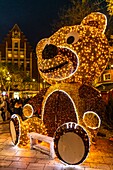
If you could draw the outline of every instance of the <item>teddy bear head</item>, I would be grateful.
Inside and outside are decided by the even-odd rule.
[[[104,33],[106,28],[107,22],[106,16],[104,14],[97,12],[93,12],[87,16],[83,19],[80,25],[68,26],[63,27],[56,32],[51,36],[48,38],[43,39],[37,44],[36,51],[38,59],[38,67],[40,74],[44,80],[51,84],[62,82],[72,82],[91,83],[98,77],[99,77],[106,67],[108,62],[109,54],[109,47],[107,39]]]

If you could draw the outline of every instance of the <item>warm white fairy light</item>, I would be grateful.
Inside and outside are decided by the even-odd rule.
[[[84,129],[90,128],[94,130],[100,127],[101,121],[99,117],[95,112],[91,111],[80,113],[85,109],[84,104],[85,97],[83,100],[78,91],[82,83],[92,83],[102,72],[106,67],[108,61],[109,53],[108,42],[104,34],[107,22],[105,15],[98,13],[92,13],[83,19],[82,23],[80,25],[72,26],[67,26],[60,29],[49,38],[44,39],[39,42],[37,46],[38,65],[39,71],[42,77],[46,81],[51,84],[57,84],[64,83],[63,90],[60,85],[59,88],[54,89],[54,88],[49,91],[50,93],[47,92],[44,98],[42,105],[42,120],[36,117],[33,117],[33,111],[32,106],[28,105],[26,107],[30,108],[30,112],[26,112],[24,107],[23,110],[24,116],[29,119],[22,121],[16,114],[16,117],[19,123],[19,129],[18,144],[24,146],[29,143],[29,139],[27,135],[31,131],[39,133],[45,134],[47,135],[46,129],[43,123],[46,103],[48,99],[53,93],[58,91],[63,93],[68,96],[72,104],[72,108],[74,108],[74,111],[77,122],[76,123],[81,125],[76,125],[73,127],[74,122],[70,122],[70,124],[66,123],[66,128],[76,130],[76,127],[78,126],[84,131]],[[57,53],[55,50],[55,56],[50,58],[49,56],[44,58],[43,52],[45,48],[51,44],[58,49]],[[77,82],[73,85],[75,85],[76,91],[75,89],[76,95],[70,93],[69,89],[65,86],[71,82]],[[86,154],[88,153],[89,145],[85,143],[87,145]],[[95,116],[98,123],[93,123]],[[92,121],[88,116],[92,115]],[[68,88],[73,86],[69,85]],[[12,119],[16,119],[13,116]],[[84,137],[84,143],[86,138]],[[85,127],[82,126],[85,124]],[[49,52],[47,49],[47,53]],[[78,133],[78,131],[75,132]],[[88,139],[89,142],[89,138]]]
[[[86,126],[92,129],[96,129],[100,127],[101,121],[101,120],[97,113],[96,113],[92,111],[88,111],[86,112],[85,112],[83,116],[83,120]]]
[[[10,132],[12,137],[12,140],[14,142],[15,145],[18,145],[20,140],[20,136],[21,136],[21,122],[22,122],[22,120],[21,117],[18,115],[17,114],[14,114],[11,116],[11,121],[10,121]],[[13,119],[14,121],[17,119],[18,122],[17,123],[18,123],[18,125],[14,123],[13,123]],[[17,128],[16,125],[18,126],[18,131],[20,132],[18,133],[18,137],[16,133],[17,133],[16,127]],[[14,136],[16,136],[14,137]],[[17,138],[19,138],[17,139]],[[15,138],[15,139],[14,139]],[[14,141],[15,140],[15,141]],[[17,141],[17,142],[16,142]],[[16,143],[15,142],[16,142]]]
[[[44,102],[42,108],[43,106],[42,111],[42,120],[43,122],[44,112],[46,103],[49,97],[50,96],[55,92],[60,91],[58,92],[62,92],[68,96],[72,103],[75,111],[76,115],[75,115],[77,119],[77,123],[79,123],[79,120],[76,108],[75,104],[70,95],[63,90],[56,89],[53,91],[47,96],[45,101]]]
[[[30,144],[30,140],[28,136],[28,133],[32,132],[36,132],[42,134],[47,135],[47,132],[45,126],[42,121],[42,120],[37,117],[30,117],[30,118],[23,121],[22,120],[20,116],[16,114],[14,114],[13,116],[12,114],[11,120],[13,121],[10,121],[10,128],[12,139],[12,140],[14,144],[19,146],[22,147],[27,145]],[[17,132],[15,141],[13,141],[13,136],[15,135],[14,133],[14,129],[11,128],[14,128],[14,125],[13,127],[11,122],[14,121],[15,121],[16,118],[18,120],[17,124],[18,122],[18,129],[16,129],[17,128],[15,123],[15,131],[16,134]]]
[[[34,113],[33,108],[30,104],[25,104],[27,105],[24,105],[23,109],[23,113],[25,117],[29,118],[33,116],[33,111]]]
[[[42,59],[42,52],[45,46],[45,41],[41,40],[42,41],[38,43],[37,47],[38,65],[39,71],[41,75],[45,80],[51,84],[54,83],[61,81],[72,82],[70,81],[79,82],[77,81],[81,82],[83,81],[88,83],[89,82],[93,82],[102,72],[106,67],[109,55],[108,44],[108,42],[104,34],[107,23],[107,19],[105,15],[100,13],[93,13],[84,18],[80,26],[67,26],[62,28],[52,35],[48,40],[49,43],[61,48],[62,49],[64,48],[70,50],[70,56],[72,52],[72,54],[76,54],[77,58],[77,66],[79,65],[72,74],[70,70],[71,64],[70,67],[67,63],[67,67],[61,68],[56,71],[55,70],[50,73],[43,73],[40,71],[41,65],[43,65],[43,69],[48,69],[55,66],[56,60],[57,59],[58,61],[57,55],[53,58],[51,58],[51,62],[50,63],[48,59]],[[65,52],[65,56],[61,51],[57,65],[58,67],[61,63],[62,61],[62,57],[66,62],[67,60],[67,55]],[[75,39],[73,43],[71,44],[67,44],[67,39],[69,35],[74,37]],[[84,80],[82,80],[83,78],[84,76]],[[47,38],[46,41],[47,43]],[[45,64],[48,63],[50,64]],[[87,72],[87,77],[86,75]]]
[[[55,152],[57,156],[63,164],[67,165],[69,164],[76,165],[82,163],[87,158],[89,151],[89,147],[90,143],[88,135],[86,130],[85,129],[74,122],[67,122],[69,123],[65,123],[58,127],[54,135],[54,146]],[[77,151],[78,143],[80,144],[79,149],[80,152],[78,154]],[[70,159],[69,155],[72,154],[73,156],[73,152],[75,157]],[[76,147],[76,153],[74,150]],[[67,153],[69,154],[67,158]],[[71,141],[71,142],[68,141],[72,140]]]

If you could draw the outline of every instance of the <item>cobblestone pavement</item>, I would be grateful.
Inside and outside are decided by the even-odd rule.
[[[11,141],[11,139],[9,131],[9,127],[8,123],[4,124],[0,124],[0,170],[113,170],[113,142],[110,141],[106,138],[98,137],[96,145],[93,145],[91,146],[89,154],[87,158],[82,164],[75,166],[68,166],[61,163],[57,158],[53,160],[47,155],[40,152],[36,150],[30,150],[30,148],[17,148],[19,147],[13,145]]]

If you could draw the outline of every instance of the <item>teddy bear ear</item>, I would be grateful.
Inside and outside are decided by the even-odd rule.
[[[86,25],[98,28],[101,32],[105,32],[105,31],[107,24],[107,17],[103,14],[99,12],[94,12],[92,13],[87,16],[82,20],[81,25]]]

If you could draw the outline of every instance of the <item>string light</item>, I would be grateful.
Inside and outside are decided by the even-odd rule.
[[[19,115],[15,114],[14,113],[11,117],[10,126],[10,131],[13,143],[16,145],[18,145],[20,147],[24,147],[30,144],[30,140],[28,136],[28,133],[32,132],[36,132],[42,134],[47,135],[47,131],[44,124],[43,124],[42,120],[37,117],[30,117],[30,118],[23,121],[22,122],[22,118]]]
[[[80,163],[84,161],[89,151],[89,137],[91,137],[90,133],[87,128],[94,130],[99,128],[101,121],[95,110],[89,110],[96,107],[94,105],[99,99],[99,93],[93,87],[89,86],[103,71],[106,67],[108,62],[109,53],[108,42],[104,34],[107,22],[105,15],[98,13],[92,13],[83,19],[80,25],[72,26],[66,26],[60,29],[49,38],[44,39],[39,42],[36,49],[37,54],[38,58],[38,67],[40,74],[44,80],[51,84],[50,88],[45,92],[44,97],[42,104],[42,120],[38,118],[33,116],[33,112],[32,108],[27,105],[26,108],[28,107],[29,111],[24,108],[24,115],[27,119],[23,121],[19,116],[15,115],[11,118],[12,121],[10,125],[12,133],[14,128],[13,123],[17,122],[19,137],[17,133],[13,137],[13,141],[18,145],[22,146],[26,146],[29,142],[28,133],[33,131],[39,133],[53,136],[55,131],[55,148],[58,157],[58,147],[57,149],[58,140],[62,134],[67,133],[67,129],[81,137],[84,143],[85,150],[85,154],[81,160],[75,164]],[[61,99],[60,107],[57,114],[55,109],[56,103],[58,104],[59,100],[56,99],[61,95],[60,101]],[[55,48],[55,56],[54,53],[50,57],[51,54],[48,47]],[[91,99],[87,106],[88,99]],[[37,110],[36,105],[38,102],[35,105],[35,111]],[[70,122],[70,124],[66,123],[64,122]],[[52,53],[54,49],[51,49]],[[76,125],[77,122],[80,125]],[[56,129],[58,128],[58,134]],[[68,163],[71,164],[71,162]]]
[[[92,111],[88,111],[86,112],[85,112],[83,116],[83,120],[86,126],[92,129],[96,129],[100,127],[101,121],[101,120],[97,113],[96,113]]]
[[[59,47],[60,54],[58,57],[57,55],[49,61],[48,59],[42,59],[42,52],[44,49],[45,45],[45,41],[41,40],[38,44],[36,49],[38,58],[38,65],[39,71],[41,75],[48,83],[52,84],[54,83],[63,81],[64,82],[82,82],[91,84],[103,71],[106,67],[108,62],[109,53],[108,42],[106,37],[105,36],[104,32],[106,27],[107,21],[107,19],[105,15],[100,13],[91,13],[91,14],[84,18],[81,24],[82,25],[72,26],[66,26],[60,29],[49,38],[45,40],[47,44],[52,44],[58,47]],[[57,71],[53,69],[51,72],[45,73],[41,71],[43,70],[52,68],[56,68],[55,67],[61,65],[62,61],[67,61],[67,64],[59,68],[57,67]],[[73,61],[71,61],[70,57],[71,55],[76,56],[76,62],[77,62],[75,70],[71,71],[73,67]],[[67,44],[67,39],[69,35],[73,36],[76,40],[71,44]],[[69,55],[67,55],[66,50],[67,49],[69,53]],[[64,50],[65,48],[65,53],[63,52]],[[87,63],[88,60],[88,65]]]

